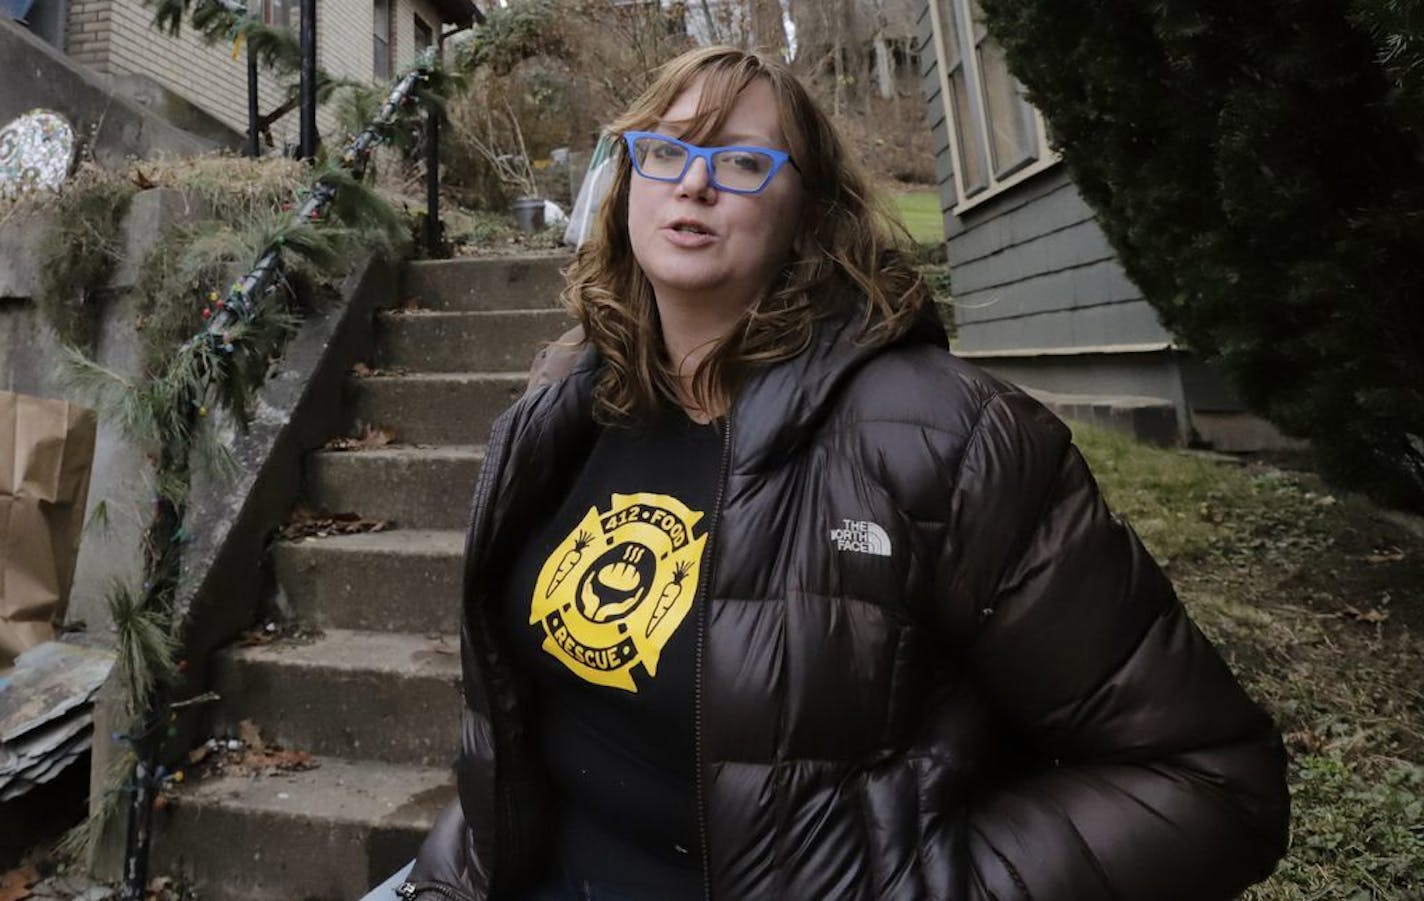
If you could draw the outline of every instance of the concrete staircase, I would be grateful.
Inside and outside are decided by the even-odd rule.
[[[380,449],[311,453],[306,478],[307,503],[318,508],[392,520],[394,531],[280,542],[272,551],[279,586],[299,621],[320,630],[319,637],[226,649],[216,662],[217,732],[236,735],[238,721],[252,719],[267,742],[314,754],[318,768],[271,776],[228,775],[210,777],[185,785],[160,821],[153,872],[184,872],[196,882],[202,898],[223,901],[350,901],[410,859],[438,811],[455,795],[449,767],[456,753],[459,698],[458,620],[464,525],[486,435],[493,417],[522,392],[529,364],[540,343],[558,337],[569,323],[557,304],[560,257],[415,262],[406,268],[400,299],[416,298],[417,308],[379,313],[377,374],[350,378],[348,419],[394,429],[397,443]]]

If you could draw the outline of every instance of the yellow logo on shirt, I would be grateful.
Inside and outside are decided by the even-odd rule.
[[[609,509],[603,513],[593,506],[547,559],[536,580],[529,623],[542,625],[545,635],[542,648],[587,682],[637,692],[631,670],[641,662],[649,676],[655,676],[662,651],[693,605],[705,535],[694,538],[691,531],[704,515],[668,495],[640,493],[612,496]]]

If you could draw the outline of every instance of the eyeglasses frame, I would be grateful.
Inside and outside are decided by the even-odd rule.
[[[710,184],[720,191],[744,195],[756,195],[765,191],[782,167],[788,164],[799,173],[799,167],[787,152],[755,145],[735,145],[708,147],[701,147],[664,134],[642,131],[628,131],[623,134],[625,145],[634,170],[639,176],[650,180],[674,184],[685,178],[695,159],[702,158],[707,169]],[[772,159],[772,167],[761,186],[754,190],[738,189],[724,186],[718,182],[713,161],[714,154],[737,150],[764,153]],[[635,142],[642,138],[650,138],[678,145],[687,151],[688,155],[681,172],[675,177],[662,177],[645,174],[637,160]]]

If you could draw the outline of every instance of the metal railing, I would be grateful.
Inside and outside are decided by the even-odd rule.
[[[317,0],[300,0],[300,60],[297,105],[299,112],[298,158],[308,161],[315,159],[319,143],[316,115],[320,74],[317,68]],[[439,192],[440,118],[435,110],[426,109],[424,163],[426,170],[426,195],[427,207],[422,239],[427,256],[440,256],[443,250],[443,230],[441,226]],[[247,128],[245,154],[254,158],[261,155],[260,133],[272,123],[264,123],[259,107],[259,73],[257,53],[250,42],[246,46]],[[241,0],[212,0],[233,15],[240,18],[253,14]],[[417,70],[430,68],[439,50],[433,46],[424,51],[416,64]],[[290,112],[291,106],[285,105],[274,112],[276,118]],[[475,21],[484,21],[476,10]],[[395,86],[398,91],[404,79]]]

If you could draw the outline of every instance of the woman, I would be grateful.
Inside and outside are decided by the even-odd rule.
[[[1106,510],[1066,428],[1030,398],[951,356],[918,281],[826,118],[781,63],[728,48],[706,48],[673,60],[615,128],[623,153],[592,239],[570,267],[566,300],[582,329],[537,361],[530,391],[496,422],[475,497],[467,550],[463,637],[465,698],[457,801],[429,835],[401,898],[1036,899],[1224,898],[1268,874],[1285,847],[1288,804],[1280,737],[1187,617],[1138,539]]]

